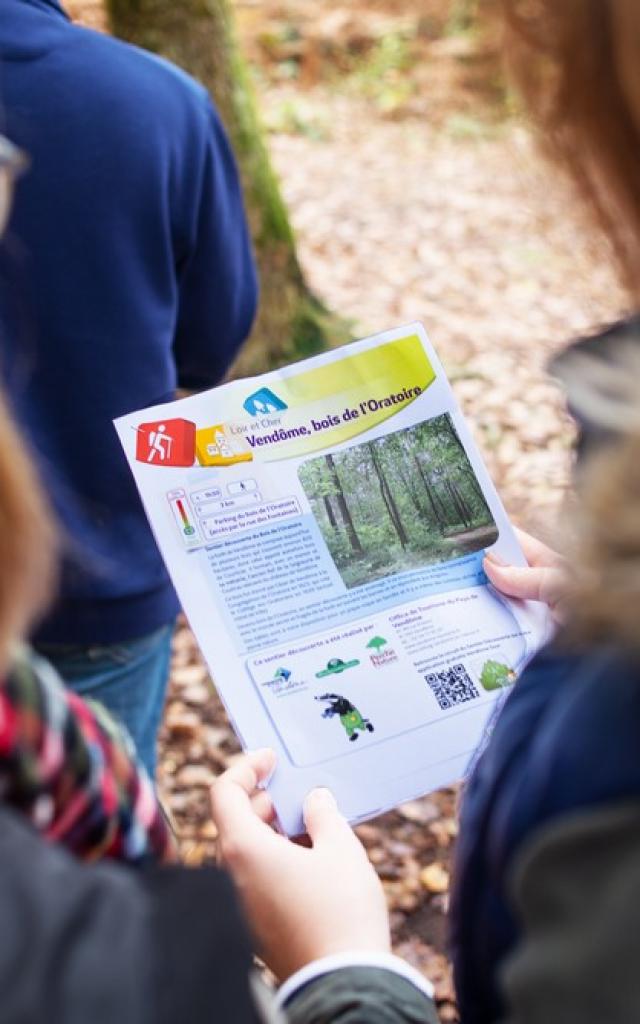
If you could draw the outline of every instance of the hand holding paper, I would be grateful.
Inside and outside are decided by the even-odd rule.
[[[212,814],[219,831],[219,846],[222,862],[232,875],[240,893],[262,957],[281,982],[309,962],[340,952],[389,952],[390,946],[388,915],[382,886],[358,839],[340,813],[329,790],[315,789],[304,801],[304,819],[312,848],[301,847],[273,831],[264,820],[271,818],[269,797],[259,786],[273,770],[275,757],[272,751],[263,750],[244,756],[222,775],[212,789]]]
[[[484,563],[485,572],[494,586],[506,596],[522,600],[540,601],[547,605],[554,619],[559,622],[563,620],[562,607],[566,586],[566,565],[562,557],[546,545],[522,530],[516,528],[515,532],[529,566],[518,566],[508,565],[491,551],[487,553]]]

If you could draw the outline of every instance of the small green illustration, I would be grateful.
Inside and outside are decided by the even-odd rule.
[[[490,691],[509,685],[515,681],[516,677],[515,671],[507,665],[493,660],[487,660],[484,664],[480,676],[480,682],[485,690]]]
[[[373,649],[378,653],[382,647],[386,646],[388,642],[383,638],[378,635],[370,639],[366,646],[369,648]]]
[[[360,663],[358,659],[354,659],[346,662],[339,658],[332,658],[327,663],[326,669],[324,669],[316,673],[316,678],[323,678],[330,675],[339,674],[351,668],[358,666]]]
[[[316,697],[315,700],[329,703],[322,713],[322,718],[331,718],[338,715],[348,738],[352,742],[358,739],[359,733],[367,731],[371,733],[375,730],[370,720],[364,718],[359,710],[345,697],[334,693],[327,693]]]

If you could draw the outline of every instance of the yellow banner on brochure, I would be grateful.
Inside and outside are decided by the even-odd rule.
[[[244,440],[246,448],[259,462],[301,456],[351,439],[392,417],[421,395],[434,381],[435,373],[418,335],[413,334],[295,375],[284,377],[246,397],[243,410],[250,415],[243,422],[229,415],[226,430],[231,437]],[[225,402],[225,412],[232,413]]]

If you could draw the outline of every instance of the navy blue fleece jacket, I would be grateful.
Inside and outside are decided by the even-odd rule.
[[[257,283],[236,168],[220,121],[203,88],[173,66],[131,46],[72,24],[55,0],[0,0],[0,86],[3,131],[30,155],[31,168],[19,186],[9,236],[11,287],[4,274],[1,356],[16,414],[35,452],[64,531],[66,552],[61,595],[36,639],[64,643],[106,643],[141,636],[172,620],[178,607],[112,426],[113,417],[172,398],[177,385],[192,389],[213,385],[222,377],[251,326],[256,307]]]

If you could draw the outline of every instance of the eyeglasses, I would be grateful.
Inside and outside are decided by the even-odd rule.
[[[7,225],[11,211],[15,182],[28,166],[28,159],[26,155],[7,139],[0,135],[0,238]]]

